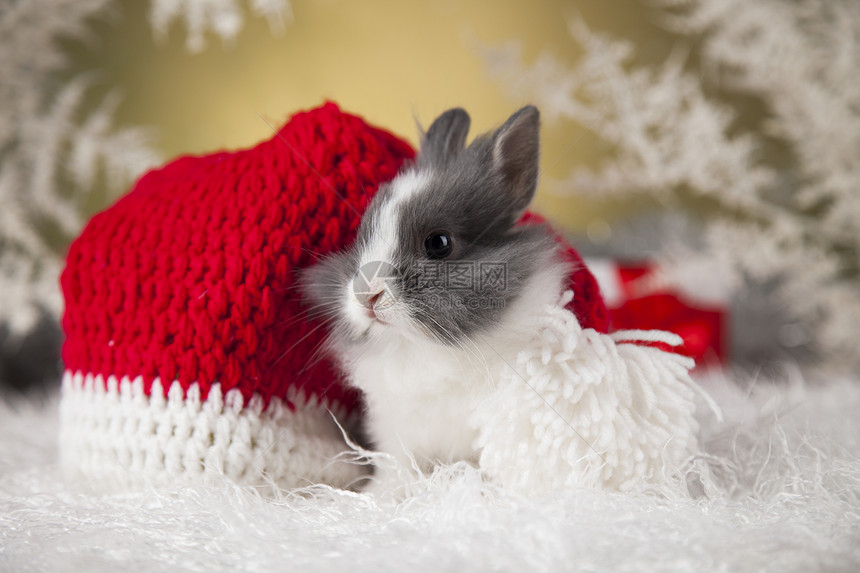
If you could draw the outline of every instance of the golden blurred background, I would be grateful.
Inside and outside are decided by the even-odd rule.
[[[246,12],[245,25],[235,41],[228,45],[212,34],[207,35],[207,48],[197,55],[186,50],[183,23],[174,21],[164,42],[155,42],[149,22],[149,2],[120,2],[120,11],[107,20],[93,23],[93,35],[86,41],[69,44],[74,73],[97,69],[104,91],[117,86],[125,97],[116,117],[119,126],[151,126],[164,157],[246,147],[272,135],[268,120],[278,127],[291,113],[332,99],[348,111],[417,143],[415,120],[426,126],[441,112],[456,105],[466,108],[473,118],[472,137],[499,124],[526,101],[514,101],[488,76],[476,46],[521,40],[526,63],[546,50],[572,63],[579,52],[568,31],[569,20],[579,16],[591,27],[635,42],[637,62],[661,62],[673,45],[674,38],[655,25],[649,9],[639,0],[534,1],[425,0],[410,2],[387,0],[295,0],[292,4],[293,19],[274,34],[266,20]],[[544,178],[564,178],[575,164],[595,164],[601,153],[593,139],[570,123],[544,124],[542,165]],[[599,214],[596,207],[575,199],[548,195],[542,187],[534,208],[564,227],[581,230]]]

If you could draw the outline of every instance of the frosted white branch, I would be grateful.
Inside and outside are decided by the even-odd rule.
[[[58,280],[64,246],[61,237],[70,238],[80,231],[86,217],[83,207],[102,173],[109,190],[117,194],[133,177],[159,160],[144,132],[138,129],[113,129],[111,120],[119,98],[113,94],[94,110],[84,109],[83,102],[91,81],[87,76],[79,76],[55,89],[55,74],[66,63],[57,41],[60,37],[77,36],[85,33],[87,20],[107,9],[108,0],[61,2],[54,0],[33,0],[26,2],[0,2],[0,131],[0,237],[0,323],[9,327],[14,334],[23,333],[33,325],[43,310],[57,316],[62,308]],[[45,228],[57,230],[63,236],[50,239]]]
[[[726,136],[735,115],[728,107],[717,105],[707,99],[698,80],[684,72],[685,54],[677,50],[660,69],[630,68],[632,45],[591,31],[580,21],[571,24],[571,33],[585,51],[582,60],[570,71],[549,54],[544,54],[530,67],[521,62],[518,45],[486,49],[484,53],[490,73],[510,88],[514,96],[534,100],[549,121],[558,118],[571,120],[587,128],[612,147],[612,158],[595,171],[581,167],[575,170],[567,184],[578,192],[587,191],[604,197],[637,191],[668,196],[682,187],[701,195],[716,199],[734,208],[765,209],[756,192],[773,179],[772,171],[755,163],[755,140],[748,136]]]
[[[182,20],[187,31],[186,48],[192,52],[199,52],[206,48],[205,36],[207,31],[213,32],[225,42],[233,41],[244,24],[244,15],[238,0],[151,0],[150,22],[157,38],[162,39],[166,38],[170,24],[176,20]],[[250,0],[251,10],[255,15],[265,17],[272,31],[277,32],[283,30],[284,22],[292,20],[292,10],[289,0]]]

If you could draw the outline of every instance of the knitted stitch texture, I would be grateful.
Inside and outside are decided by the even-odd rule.
[[[565,307],[573,312],[582,328],[586,329],[590,328],[600,333],[608,333],[611,327],[609,313],[595,277],[590,272],[577,251],[568,245],[565,252],[566,257],[575,267],[568,281],[566,288],[575,293],[575,298]]]
[[[298,271],[353,241],[362,213],[379,185],[390,179],[415,153],[406,142],[328,104],[294,116],[273,138],[247,150],[182,157],[143,176],[127,195],[92,219],[70,249],[61,281],[66,303],[62,324],[66,335],[62,355],[66,369],[61,406],[61,458],[64,464],[91,476],[126,475],[132,483],[165,483],[177,476],[224,476],[242,483],[274,482],[284,488],[320,481],[346,486],[363,472],[363,468],[330,462],[346,447],[329,411],[347,425],[360,413],[360,397],[320,352],[327,332],[302,304],[297,286]],[[608,331],[608,316],[596,282],[575,251],[565,244],[567,256],[575,267],[568,285],[576,294],[570,306],[583,328]],[[541,220],[528,214],[522,223]]]
[[[339,384],[328,361],[313,359],[326,333],[305,317],[295,283],[296,271],[352,240],[365,206],[378,184],[392,178],[413,152],[407,143],[329,105],[296,116],[270,140],[248,150],[197,157],[183,157],[142,177],[131,192],[106,211],[94,217],[71,247],[61,280],[66,303],[63,325],[66,336],[62,357],[67,370],[86,374],[143,377],[144,393],[149,394],[154,380],[177,381],[185,391],[196,382],[204,400],[216,381],[224,394],[236,387],[247,402],[257,393],[266,405],[273,396],[285,397],[291,387],[351,409],[357,404],[357,393]]]

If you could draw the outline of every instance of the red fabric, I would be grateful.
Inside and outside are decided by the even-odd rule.
[[[67,371],[143,378],[147,395],[156,376],[166,385],[176,380],[186,390],[196,381],[204,398],[216,381],[223,391],[238,388],[247,401],[256,392],[267,404],[273,396],[285,398],[289,387],[297,387],[314,396],[352,408],[358,404],[357,392],[341,384],[330,363],[317,354],[326,332],[305,316],[295,284],[296,272],[321,256],[346,246],[354,238],[360,216],[378,185],[394,176],[403,162],[415,155],[408,143],[328,104],[294,116],[273,138],[248,150],[182,157],[143,176],[129,193],[110,208],[94,217],[70,248],[61,281],[66,302],[63,324],[66,335],[62,355]],[[595,280],[575,251],[565,244],[568,258],[577,265],[570,284],[577,294],[571,306],[584,326],[608,331],[607,312]]]
[[[655,329],[673,332],[683,339],[683,345],[677,349],[657,344],[656,346],[691,357],[700,365],[711,363],[725,363],[727,358],[724,340],[724,330],[723,325],[725,313],[718,309],[697,308],[684,301],[675,294],[664,293],[645,296],[627,301],[621,307],[610,309],[613,328],[620,330],[629,329]]]
[[[654,271],[653,267],[645,264],[625,264],[618,267],[618,273],[620,281],[620,285],[625,299],[632,299],[641,296],[649,286],[647,286],[647,278],[651,276]]]
[[[186,389],[197,381],[205,398],[212,384],[219,381],[224,392],[237,387],[247,400],[256,391],[267,403],[272,396],[285,397],[288,386],[298,386],[310,394],[353,407],[358,394],[340,385],[328,361],[314,360],[325,333],[304,317],[294,282],[296,271],[353,239],[360,216],[377,185],[393,177],[404,160],[415,155],[408,143],[328,104],[292,117],[276,136],[248,150],[180,158],[143,176],[128,195],[94,218],[70,248],[61,281],[65,297],[63,362],[69,371],[143,378],[147,394],[155,377],[168,384],[176,380]]]
[[[659,344],[653,345],[668,351],[677,352],[695,359],[698,366],[716,363],[726,363],[728,359],[727,346],[725,341],[727,309],[709,306],[687,300],[666,285],[659,285],[648,280],[654,273],[654,265],[642,264],[623,264],[618,266],[619,282],[624,298],[622,303],[609,309],[613,330],[638,329],[657,329],[675,333],[683,339],[682,347],[675,348]]]

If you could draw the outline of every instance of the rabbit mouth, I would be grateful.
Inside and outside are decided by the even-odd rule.
[[[372,308],[368,308],[366,311],[366,316],[370,319],[382,325],[388,325],[388,323],[380,314],[376,309]]]

